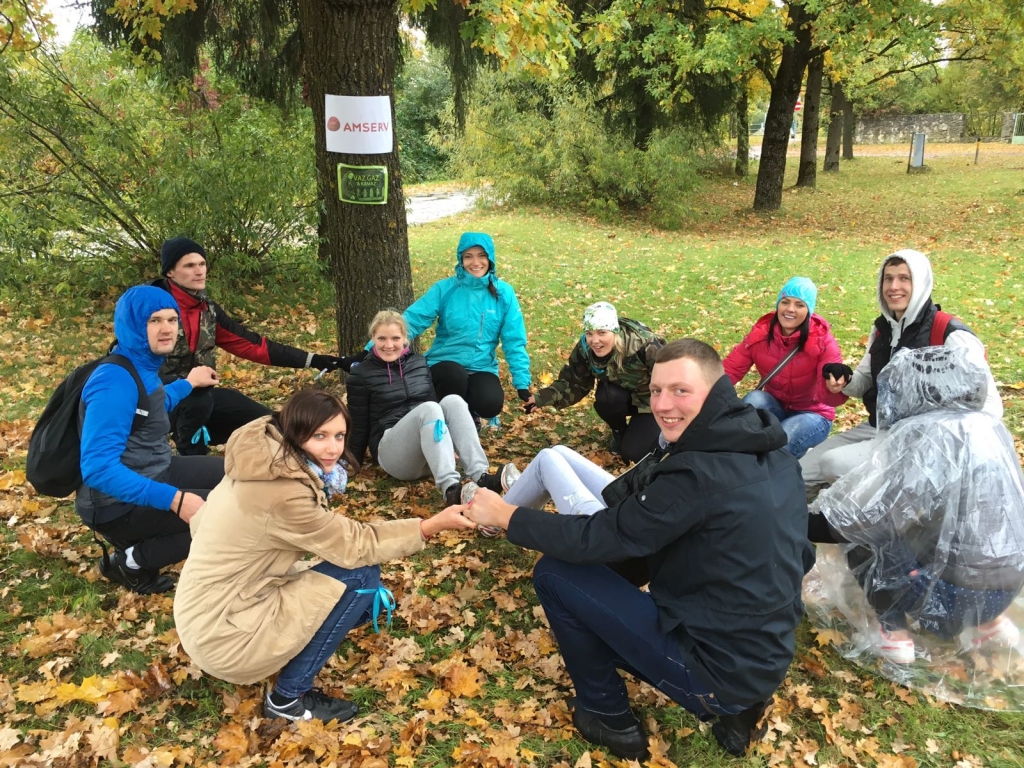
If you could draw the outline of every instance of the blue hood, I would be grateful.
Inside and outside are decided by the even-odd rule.
[[[490,264],[490,274],[482,278],[473,279],[488,280],[492,274],[496,279],[496,270],[495,249],[492,237],[486,233],[466,232],[461,235],[457,248],[457,254],[455,274],[462,279],[474,277],[465,271],[462,265],[462,253],[471,247],[478,246],[485,250]]]
[[[178,310],[177,303],[171,294],[163,289],[152,286],[137,286],[129,289],[117,301],[114,313],[114,330],[117,343],[114,351],[129,358],[140,371],[156,371],[162,365],[164,358],[153,353],[150,349],[147,330],[149,318],[157,311],[168,309]]]

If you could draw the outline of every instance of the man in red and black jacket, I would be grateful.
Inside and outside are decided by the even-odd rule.
[[[168,291],[176,301],[181,315],[177,343],[160,370],[162,381],[167,382],[186,377],[193,368],[199,366],[216,367],[216,348],[220,347],[233,355],[264,365],[332,371],[339,369],[347,370],[359,356],[350,357],[316,354],[278,343],[251,331],[228,315],[221,307],[206,296],[207,265],[204,247],[186,237],[177,237],[165,241],[161,248],[161,268],[164,278],[154,281],[153,285]],[[270,409],[235,390],[219,386],[195,390],[180,402],[170,415],[174,439],[179,455],[201,455],[207,453],[207,446],[224,444],[235,429],[257,418],[272,413]]]

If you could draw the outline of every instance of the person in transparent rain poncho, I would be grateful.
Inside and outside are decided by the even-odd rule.
[[[828,531],[829,536],[813,538],[843,543],[847,562],[876,616],[879,625],[862,628],[862,636],[871,638],[870,652],[896,665],[913,664],[917,655],[937,657],[916,647],[910,630],[920,633],[919,644],[941,648],[941,641],[952,641],[960,650],[1020,646],[1020,631],[1007,613],[1024,585],[1024,480],[1011,435],[999,419],[982,411],[987,389],[986,371],[963,350],[947,346],[900,350],[879,377],[879,441],[869,459],[822,492],[812,507],[812,530]],[[853,623],[859,623],[840,591],[830,595]],[[818,565],[823,584],[828,582],[828,565]],[[814,512],[823,514],[828,525],[814,525]]]

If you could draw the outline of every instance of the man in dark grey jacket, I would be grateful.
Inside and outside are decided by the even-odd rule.
[[[662,433],[659,449],[603,491],[609,507],[589,516],[563,516],[506,504],[496,494],[480,490],[464,513],[479,524],[506,527],[511,542],[546,553],[534,570],[534,584],[577,692],[573,721],[583,736],[625,759],[643,759],[648,753],[646,733],[631,710],[620,669],[648,682],[702,719],[718,718],[711,731],[729,753],[741,754],[764,734],[763,716],[795,653],[795,628],[802,616],[801,583],[815,556],[807,539],[805,491],[798,464],[786,448],[786,435],[774,417],[740,402],[713,347],[690,338],[666,344],[658,353],[651,378],[651,407]],[[650,576],[650,592],[643,592],[605,564],[643,558]]]

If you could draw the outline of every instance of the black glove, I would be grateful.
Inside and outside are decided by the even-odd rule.
[[[537,407],[536,403],[532,402],[528,402],[524,404],[523,409],[526,414],[532,413]]]
[[[342,362],[341,367],[346,373],[350,371],[352,367],[356,366],[364,361],[368,354],[368,350],[364,349],[354,355],[341,357]]]
[[[844,379],[847,383],[852,379],[853,373],[853,369],[849,366],[843,363],[825,363],[822,368],[822,372],[823,378],[827,380],[831,377],[837,380]]]
[[[517,394],[521,401],[526,401],[530,399],[531,395],[531,391],[528,388],[524,389],[517,389]]]

